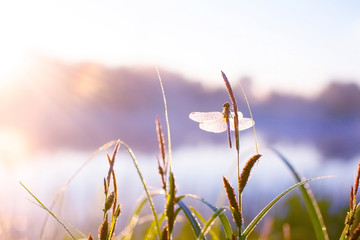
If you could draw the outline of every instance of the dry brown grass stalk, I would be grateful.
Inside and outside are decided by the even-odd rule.
[[[238,126],[239,122],[238,111],[237,103],[235,98],[233,92],[231,85],[226,76],[224,72],[221,71],[227,90],[233,106],[234,116],[234,124],[235,132],[236,148],[238,152],[240,151],[239,136],[239,131]]]
[[[167,163],[165,147],[165,141],[164,136],[159,118],[157,117],[155,123],[156,121],[156,128],[158,140],[159,149],[161,157],[161,161],[157,158],[158,167],[158,171],[160,175],[162,183],[162,187],[166,193],[167,189],[167,185],[166,181],[167,169],[168,164]]]

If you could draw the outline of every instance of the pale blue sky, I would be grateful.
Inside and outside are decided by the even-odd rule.
[[[25,1],[17,0],[6,3],[0,2],[0,29],[6,37],[0,40],[0,62],[6,70],[0,71],[0,77],[19,66],[19,62],[30,60],[32,55],[37,54],[54,57],[73,62],[91,60],[112,66],[125,65],[146,65],[163,67],[181,74],[189,78],[213,85],[222,84],[220,70],[225,71],[230,79],[237,79],[244,76],[251,77],[258,92],[263,93],[273,90],[310,95],[317,92],[331,79],[357,80],[360,84],[360,2],[323,0],[315,1],[268,1],[264,0],[252,1],[87,1]]]

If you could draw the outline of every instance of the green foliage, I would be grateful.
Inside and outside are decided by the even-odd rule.
[[[322,215],[317,202],[309,186],[307,185],[304,185],[300,186],[301,193],[306,205],[308,213],[314,229],[316,237],[319,240],[327,240],[329,239],[326,227],[325,226]],[[296,180],[296,181],[300,182],[301,180],[300,173],[299,175],[288,159],[284,157],[280,152],[275,149],[272,149],[285,164]]]
[[[310,217],[306,210],[306,207],[300,197],[294,194],[286,201],[283,208],[277,213],[273,219],[272,230],[269,240],[273,240],[278,239],[278,236],[282,234],[284,224],[289,224],[291,231],[292,239],[316,239],[316,235],[311,222]],[[344,219],[346,215],[346,209],[334,214],[330,214],[329,205],[330,207],[330,202],[323,200],[318,202],[320,208],[326,221],[326,225],[328,230],[330,240],[331,239],[337,239],[341,234],[341,232],[344,226]],[[288,212],[284,215],[283,211]]]

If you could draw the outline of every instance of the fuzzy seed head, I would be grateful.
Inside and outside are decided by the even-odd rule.
[[[256,154],[248,160],[245,166],[242,171],[239,181],[239,187],[241,193],[244,189],[248,181],[250,174],[252,168],[256,162],[261,156],[260,154]]]
[[[227,194],[230,206],[237,210],[238,212],[238,206],[236,198],[234,191],[234,188],[233,188],[225,177],[223,177],[224,186]]]
[[[104,209],[104,212],[106,212],[110,209],[114,202],[115,198],[115,193],[113,192],[111,192],[106,201]]]

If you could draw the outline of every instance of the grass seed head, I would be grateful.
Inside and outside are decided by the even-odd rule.
[[[99,239],[100,240],[106,240],[107,238],[109,225],[108,218],[108,214],[106,214],[106,216],[101,226],[100,227],[98,232],[99,236],[98,235]]]
[[[166,157],[165,144],[164,135],[162,129],[162,127],[158,116],[156,119],[156,128],[158,140],[159,145],[159,149],[163,165],[164,167],[166,164]]]
[[[115,216],[116,218],[120,216],[121,212],[121,204],[118,204],[116,210],[114,214],[114,218]]]
[[[240,151],[239,133],[238,126],[239,122],[238,111],[237,103],[235,98],[233,92],[231,85],[226,76],[224,72],[221,71],[223,79],[225,83],[229,96],[233,106],[234,115],[235,139],[236,143],[236,147],[237,151]]]
[[[359,224],[351,235],[349,239],[350,240],[357,240],[360,236],[360,224]]]
[[[112,192],[111,192],[106,201],[104,209],[104,212],[106,212],[110,209],[113,204],[115,199],[115,195],[114,191]]]
[[[234,189],[230,184],[226,178],[224,176],[223,178],[224,186],[226,191],[230,206],[239,211],[238,205],[235,194]]]
[[[223,178],[224,186],[226,191],[230,207],[229,207],[231,211],[233,218],[234,221],[238,227],[239,228],[241,228],[242,224],[242,214],[239,207],[238,202],[237,202],[234,190],[231,186],[227,179],[224,176]]]
[[[106,197],[108,193],[108,185],[106,180],[104,177],[104,191]]]
[[[355,182],[354,191],[354,198],[356,198],[357,193],[359,186],[360,170],[360,161],[359,164],[356,178]]]
[[[239,180],[239,188],[241,193],[244,189],[248,181],[250,174],[252,168],[256,162],[261,156],[260,154],[256,154],[248,160],[243,169]]]

